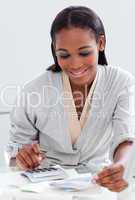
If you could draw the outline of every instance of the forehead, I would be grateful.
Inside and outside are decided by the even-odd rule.
[[[63,29],[56,34],[55,37],[55,43],[56,49],[59,48],[65,48],[67,49],[73,46],[74,47],[78,47],[83,45],[94,44],[95,44],[96,40],[95,39],[94,33],[91,31],[86,29],[76,28],[71,28],[69,29]]]

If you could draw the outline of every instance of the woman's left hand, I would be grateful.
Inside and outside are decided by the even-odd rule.
[[[128,187],[128,183],[123,179],[124,171],[124,167],[125,169],[124,165],[123,165],[119,163],[115,163],[107,167],[104,167],[102,171],[97,174],[93,179],[98,184],[109,189],[111,191],[115,192],[119,192],[123,190]]]

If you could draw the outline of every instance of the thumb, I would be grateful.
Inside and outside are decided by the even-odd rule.
[[[38,156],[38,160],[41,161],[46,158],[46,157],[45,153],[40,153]]]
[[[33,151],[37,154],[40,154],[40,148],[38,143],[33,143],[32,146]]]

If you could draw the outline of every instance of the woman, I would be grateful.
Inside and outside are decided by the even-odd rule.
[[[134,113],[132,109],[134,101],[134,90],[135,80],[131,74],[117,67],[108,66],[105,54],[105,48],[106,38],[103,25],[99,17],[90,9],[86,7],[78,6],[76,7],[68,7],[63,10],[57,15],[52,24],[51,31],[52,42],[51,46],[55,64],[48,68],[47,72],[25,86],[22,91],[19,100],[19,105],[11,112],[11,124],[10,139],[8,147],[8,152],[10,153],[11,161],[15,161],[18,166],[22,169],[32,169],[43,163],[48,166],[55,164],[59,164],[66,167],[75,167],[78,172],[90,171],[92,173],[97,173],[93,180],[98,184],[103,186],[112,191],[120,192],[129,185],[123,177],[129,153],[133,145],[134,135]]]

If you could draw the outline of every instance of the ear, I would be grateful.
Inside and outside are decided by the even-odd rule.
[[[98,47],[99,51],[103,51],[105,48],[105,39],[104,35],[100,35],[98,41]]]

